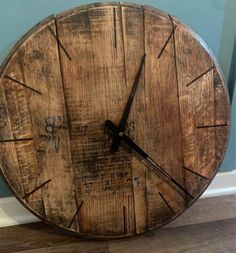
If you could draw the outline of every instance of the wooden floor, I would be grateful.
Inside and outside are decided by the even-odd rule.
[[[127,239],[123,239],[107,241],[92,241],[80,239],[75,237],[67,236],[63,233],[55,230],[41,223],[37,223],[5,228],[1,228],[0,243],[0,252],[5,253],[9,252],[40,253],[96,253],[180,253],[236,253],[236,219],[229,219],[220,221],[193,225],[188,225],[181,227],[168,228],[153,232],[140,236]]]
[[[235,196],[229,196],[220,199],[216,198],[209,199],[199,201],[192,207],[174,223],[165,228],[136,237],[124,239],[105,241],[95,241],[82,239],[68,235],[40,222],[18,226],[0,228],[0,253],[14,252],[31,253],[125,253],[236,253],[236,213]],[[185,224],[182,226],[179,224]]]

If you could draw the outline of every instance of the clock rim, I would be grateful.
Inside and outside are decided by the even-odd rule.
[[[176,23],[180,23],[188,32],[192,36],[193,36],[209,55],[214,64],[217,71],[220,77],[222,85],[224,89],[224,94],[226,95],[227,101],[228,120],[227,123],[227,134],[223,151],[220,159],[218,163],[214,168],[214,173],[199,193],[191,202],[186,208],[182,210],[178,213],[173,216],[168,220],[160,225],[157,225],[142,232],[138,234],[124,235],[118,235],[112,236],[108,235],[104,235],[106,236],[83,233],[74,231],[64,227],[58,225],[42,217],[23,200],[17,193],[11,185],[1,166],[0,167],[0,174],[11,192],[16,199],[31,213],[38,218],[43,222],[51,226],[57,230],[67,234],[72,235],[83,238],[90,239],[108,240],[113,239],[117,239],[128,238],[136,236],[140,236],[144,234],[149,233],[162,227],[170,223],[181,215],[193,205],[201,196],[206,190],[213,180],[218,172],[221,165],[225,156],[226,152],[229,142],[230,133],[231,129],[231,111],[228,87],[227,87],[223,73],[218,61],[215,55],[201,36],[189,26],[179,18],[173,15],[154,7],[127,2],[102,2],[96,3],[87,4],[72,8],[61,12],[57,14],[53,14],[43,19],[37,23],[17,40],[17,41],[5,58],[0,66],[0,82],[4,75],[4,73],[8,66],[11,60],[14,55],[23,45],[28,39],[32,35],[41,28],[46,25],[49,24],[55,20],[59,20],[64,17],[70,14],[75,13],[75,14],[81,11],[86,11],[93,8],[104,6],[118,6],[136,8],[143,8],[147,11],[154,13],[156,15],[170,15]]]

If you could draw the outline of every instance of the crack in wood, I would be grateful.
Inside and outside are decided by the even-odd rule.
[[[124,71],[125,83],[127,87],[127,80],[126,65],[126,57],[125,48],[125,44],[124,39],[125,41],[124,34],[123,20],[123,16],[122,7],[121,3],[119,3],[120,17],[120,22],[121,28],[122,40],[123,50],[124,58],[123,56],[124,60]]]
[[[113,11],[113,18],[114,32],[114,41],[115,47],[117,50],[117,28],[116,13],[116,9],[114,6]]]
[[[123,220],[124,234],[127,234],[127,222],[126,217],[127,219],[127,215],[126,211],[127,213],[126,206],[123,206]]]
[[[148,197],[147,180],[147,174],[146,170],[144,170],[145,176],[145,193],[146,211],[146,218],[145,216],[146,224],[146,231],[148,231],[149,217],[148,212],[149,214],[148,205]],[[145,54],[146,48],[146,19],[145,10],[143,6],[141,6],[143,15],[143,47],[143,51]],[[144,79],[143,77],[144,86],[145,98],[146,96],[146,66],[144,63],[143,70],[144,75],[143,73]],[[147,103],[145,99],[145,115],[146,113]]]

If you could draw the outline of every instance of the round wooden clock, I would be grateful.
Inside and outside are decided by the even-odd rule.
[[[154,229],[174,219],[192,204],[204,191],[215,175],[224,155],[229,131],[229,101],[226,87],[215,59],[200,38],[179,20],[156,9],[127,3],[109,3],[83,6],[46,19],[37,25],[20,40],[2,65],[0,76],[0,160],[1,172],[17,198],[32,212],[43,220],[64,230],[88,237],[109,238],[130,236]]]

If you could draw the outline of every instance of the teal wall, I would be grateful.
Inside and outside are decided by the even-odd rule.
[[[222,69],[229,88],[232,101],[232,127],[229,146],[224,160],[221,166],[220,171],[226,171],[236,169],[236,97],[232,95],[236,92],[234,91],[235,81],[235,56],[236,14],[236,0],[157,0],[153,1],[149,0],[133,0],[132,2],[149,5],[155,7],[172,14],[178,17],[195,30],[205,41],[211,49],[217,58]],[[42,19],[52,14],[80,5],[95,2],[86,0],[39,0],[0,0],[0,64],[11,48],[18,39],[33,26]],[[10,193],[0,177],[0,197],[10,195]]]

